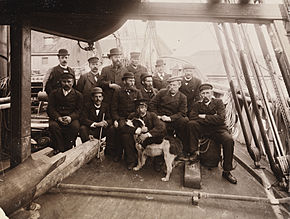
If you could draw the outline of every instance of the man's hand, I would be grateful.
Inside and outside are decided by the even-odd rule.
[[[161,120],[165,122],[170,122],[171,120],[172,119],[168,116],[165,115],[161,116]]]
[[[110,86],[109,87],[115,90],[121,88],[118,84],[112,83],[108,85]]]
[[[63,116],[63,121],[65,126],[66,125],[70,124],[72,120],[70,116]]]
[[[144,133],[146,134],[141,134],[139,137],[139,138],[142,142],[151,135],[148,134],[150,133]]]
[[[103,120],[104,121],[99,122],[100,127],[107,127],[108,125],[107,121]]]
[[[119,125],[117,120],[115,120],[114,123],[114,127],[117,128],[118,128],[118,124]]]
[[[199,114],[198,117],[204,119],[205,119],[206,115],[207,114]]]
[[[141,129],[141,132],[144,133],[148,132],[148,128],[145,126],[144,125]]]

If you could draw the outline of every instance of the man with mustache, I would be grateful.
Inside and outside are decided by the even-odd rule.
[[[119,161],[122,157],[124,144],[126,144],[126,140],[122,140],[122,136],[120,134],[120,130],[125,126],[125,122],[129,115],[131,113],[135,111],[135,106],[134,101],[142,98],[142,94],[141,94],[140,90],[136,89],[134,85],[135,83],[135,79],[134,74],[130,72],[126,72],[122,77],[123,85],[120,89],[117,89],[114,93],[112,101],[112,108],[111,108],[113,123],[116,130],[117,138],[116,136],[116,141],[117,151],[115,156],[114,161]],[[128,162],[127,161],[128,166],[133,166],[132,162],[127,160]],[[118,139],[119,137],[121,140],[121,145]]]
[[[142,86],[140,90],[141,90],[142,96],[145,99],[149,102],[158,92],[159,91],[155,88],[153,88],[153,80],[152,75],[146,74],[148,73],[143,73],[141,76],[141,82]]]
[[[198,148],[199,137],[200,138],[205,136],[222,145],[223,149],[223,156],[224,160],[223,165],[223,171],[222,176],[232,184],[237,184],[237,179],[229,172],[233,169],[232,165],[234,148],[234,141],[225,124],[225,107],[221,99],[214,98],[213,93],[213,85],[207,83],[200,85],[199,91],[200,91],[201,100],[197,102],[192,106],[189,117],[190,120],[187,125],[188,126],[189,148],[189,153],[194,157]]]
[[[162,59],[157,59],[155,67],[156,67],[156,71],[154,75],[153,76],[153,84],[154,88],[158,89],[159,90],[168,86],[168,82],[167,81],[171,76],[171,74],[169,74],[165,73],[164,69],[166,64],[164,62]]]
[[[47,76],[48,78],[46,82],[46,79],[44,79],[43,84],[45,84],[45,90],[48,95],[55,89],[61,87],[60,79],[63,73],[69,73],[73,75],[74,77],[74,82],[73,86],[75,89],[76,82],[75,77],[75,73],[73,69],[69,67],[68,66],[68,62],[69,54],[67,50],[65,49],[60,49],[58,52],[57,57],[58,55],[59,64],[48,71]]]
[[[190,110],[190,109],[192,106],[192,104],[200,99],[199,92],[199,87],[201,84],[201,80],[194,76],[197,76],[196,67],[190,64],[186,64],[184,65],[183,66],[183,71],[184,75],[181,83],[181,87],[179,89],[181,92],[187,96],[188,114]]]
[[[99,78],[100,74],[99,73],[99,69],[98,69],[101,64],[99,58],[97,57],[90,57],[88,60],[91,71],[87,73],[81,75],[77,83],[76,89],[82,93],[84,98],[84,102],[86,102],[90,100],[90,97],[92,88],[96,87],[100,85]]]
[[[107,54],[108,58],[113,62],[110,66],[107,66],[102,69],[101,74],[99,78],[100,84],[104,92],[104,102],[108,103],[111,106],[113,94],[115,90],[119,89],[122,85],[123,84],[122,79],[124,73],[128,70],[122,65],[121,61],[122,55],[121,51],[117,48],[112,48],[114,49],[111,49],[109,54]]]
[[[79,119],[83,104],[83,98],[81,93],[73,88],[74,80],[74,75],[70,73],[63,73],[60,78],[61,88],[54,89],[49,96],[48,103],[48,108],[47,112],[49,117],[49,129],[51,134],[52,140],[52,144],[56,152],[63,152],[70,149],[75,145],[75,141],[77,137],[80,125]]]
[[[98,87],[95,87],[91,89],[90,96],[91,98],[87,101],[89,102],[84,103],[84,107],[82,111],[81,118],[80,136],[83,143],[84,142],[89,141],[91,137],[98,139],[100,138],[100,132],[102,128],[102,137],[106,136],[106,131],[107,133],[109,126],[113,124],[111,119],[108,105],[105,103],[103,103],[103,92],[102,88]],[[112,140],[107,138],[107,144],[108,140]],[[109,146],[108,144],[106,145]]]
[[[131,52],[130,55],[130,63],[127,67],[127,69],[128,71],[133,73],[135,77],[135,85],[137,89],[141,89],[142,87],[140,79],[142,73],[143,73],[147,72],[147,68],[141,65],[140,64],[140,52]]]

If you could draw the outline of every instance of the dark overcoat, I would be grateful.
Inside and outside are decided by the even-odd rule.
[[[158,92],[156,96],[152,98],[149,104],[149,111],[155,112],[156,114],[161,116],[163,115],[170,116],[171,120],[173,122],[183,117],[186,117],[187,109],[187,100],[185,95],[179,91],[173,96],[170,94],[168,89],[163,89]]]
[[[179,89],[187,98],[188,112],[194,103],[200,99],[199,92],[199,88],[201,84],[201,80],[195,77],[193,77],[190,81],[186,81],[183,77],[182,83],[181,81],[181,86]]]
[[[77,87],[76,86],[75,73],[73,69],[69,67],[67,67],[67,69],[62,68],[59,64],[51,69],[50,70],[49,76],[47,81],[45,85],[45,90],[48,95],[55,89],[60,88],[61,86],[60,80],[63,73],[70,73],[74,75],[74,83],[73,88]]]
[[[141,89],[142,87],[141,80],[140,76],[142,75],[140,74],[147,73],[147,68],[141,65],[137,65],[137,68],[135,68],[131,65],[128,65],[127,68],[128,71],[133,73],[135,77],[135,85],[137,89]]]
[[[141,90],[142,96],[142,97],[148,101],[150,101],[158,92],[159,91],[155,88],[153,88],[149,90],[145,90],[145,88],[143,87],[139,90]]]
[[[98,80],[96,82],[95,77],[95,75],[91,72],[87,72],[89,73],[82,74],[79,79],[77,83],[76,89],[82,93],[84,97],[89,97],[91,92],[91,89],[95,87],[100,86],[99,78],[100,76],[98,73],[96,76]]]
[[[72,120],[78,120],[83,106],[83,99],[82,94],[78,91],[72,88],[71,92],[65,96],[64,96],[62,88],[58,88],[58,89],[51,91],[53,92],[49,95],[48,106],[48,112],[47,110],[50,119],[53,120],[57,121],[57,118],[63,116],[70,116]]]
[[[158,75],[158,74],[153,75],[153,87],[159,90],[167,87],[168,85],[167,79],[172,76],[170,75],[172,74],[167,74],[165,73],[163,78],[160,78]]]

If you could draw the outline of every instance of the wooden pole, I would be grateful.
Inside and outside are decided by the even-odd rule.
[[[12,140],[10,156],[11,158],[10,163],[12,168],[16,166],[16,165],[21,163],[31,155],[31,144],[30,140],[31,136],[30,130],[31,104],[31,30],[29,21],[24,18],[17,18],[15,22],[11,26],[11,33],[10,37],[11,47],[11,111],[12,136]]]

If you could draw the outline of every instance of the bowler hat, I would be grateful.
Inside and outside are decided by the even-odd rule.
[[[65,56],[69,55],[68,50],[64,49],[60,49],[58,52],[57,56]]]
[[[196,67],[194,65],[190,64],[184,64],[183,67],[183,69],[195,69]]]
[[[200,85],[199,88],[200,93],[202,90],[207,90],[208,89],[212,90],[213,88],[214,87],[210,84],[208,83],[204,83]]]
[[[134,101],[135,106],[136,108],[140,106],[141,105],[149,106],[148,105],[148,100],[144,99],[138,99]]]
[[[64,73],[61,75],[61,79],[74,79],[75,77],[73,74],[68,72],[69,73]]]
[[[153,76],[147,73],[142,73],[140,77],[140,80],[143,81],[148,77],[152,77]]]
[[[98,93],[103,93],[103,91],[101,87],[95,87],[91,89],[91,93],[92,95]]]
[[[114,55],[121,55],[122,54],[121,51],[117,48],[112,48],[110,51],[110,53],[106,55],[109,57],[109,58]]]
[[[179,76],[173,76],[167,79],[168,84],[169,83],[175,81],[182,81],[182,78]]]
[[[99,60],[99,58],[94,56],[95,57],[90,57],[88,60],[89,63],[97,63]]]
[[[164,61],[162,59],[158,59],[156,62],[156,66],[155,64],[156,67],[159,66],[165,65]]]
[[[124,80],[128,78],[135,78],[133,73],[131,72],[126,72],[125,74],[124,72],[124,76],[123,74],[122,80]]]
[[[141,53],[139,52],[131,52],[130,55],[131,59],[135,59],[133,58],[138,59],[139,59]]]

